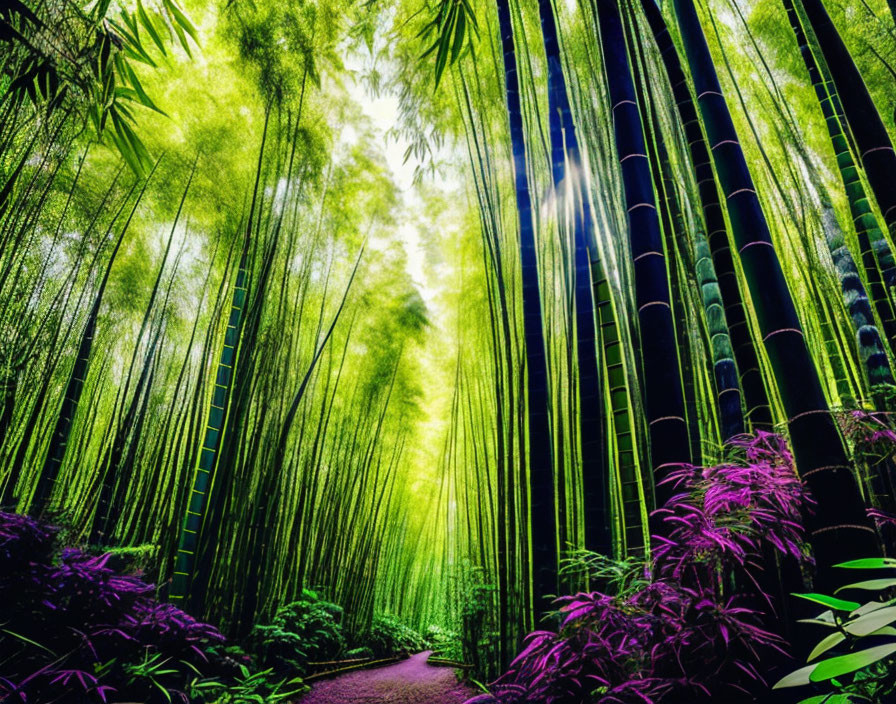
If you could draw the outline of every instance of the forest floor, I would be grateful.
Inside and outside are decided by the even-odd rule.
[[[458,682],[453,669],[428,665],[426,661],[430,654],[427,650],[398,663],[376,669],[355,671],[332,679],[314,683],[311,690],[295,704],[460,704],[475,694],[471,688]]]

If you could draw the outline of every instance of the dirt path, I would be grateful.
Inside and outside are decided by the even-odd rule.
[[[427,665],[426,661],[431,652],[423,652],[395,664],[379,668],[351,672],[335,678],[314,683],[310,692],[300,699],[296,704],[460,704],[475,694],[471,689],[458,683],[453,669]]]

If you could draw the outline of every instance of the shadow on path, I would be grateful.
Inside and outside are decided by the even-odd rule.
[[[295,704],[460,704],[475,694],[470,688],[457,682],[454,669],[443,667],[435,667],[425,663],[431,651],[427,651],[395,664],[374,669],[351,672],[332,679],[314,683],[311,690]]]

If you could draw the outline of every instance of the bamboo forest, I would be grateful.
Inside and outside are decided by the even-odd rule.
[[[7,704],[631,704],[677,703],[896,704],[896,0],[0,0],[0,702]]]

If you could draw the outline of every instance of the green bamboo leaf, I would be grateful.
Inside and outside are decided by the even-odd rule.
[[[120,117],[126,120],[130,123],[135,125],[136,121],[133,114],[127,106],[121,103],[116,103],[114,107]]]
[[[119,136],[116,132],[112,132],[109,136],[117,150],[133,173],[138,174],[140,173],[140,167],[133,154],[129,144]]]
[[[149,34],[154,43],[163,55],[167,56],[167,52],[161,37],[158,32],[152,20],[142,4],[142,0],[138,0],[137,11],[140,21]]]
[[[816,665],[809,677],[811,682],[820,682],[851,673],[875,663],[896,653],[896,643],[875,647],[826,660]]]
[[[780,689],[806,685],[811,683],[810,676],[817,666],[815,663],[801,668],[791,673],[780,680],[771,689]]]
[[[120,15],[122,19],[129,29],[136,43],[140,45],[139,32],[139,26],[136,15],[132,14],[127,9],[122,9]]]
[[[896,568],[896,558],[863,558],[834,565],[835,567],[849,569],[871,569]]]
[[[191,50],[189,47],[189,42],[183,30],[180,25],[175,23],[172,25],[179,42],[181,46],[187,54],[191,59],[193,58]]]
[[[871,636],[896,636],[896,627],[886,626],[867,635]]]
[[[792,595],[802,599],[823,605],[835,610],[851,612],[862,606],[856,602],[848,601],[825,595],[816,593],[793,593]]]
[[[49,653],[55,657],[56,653],[52,650],[42,644],[28,638],[24,636],[4,628],[0,630],[1,631],[22,641],[28,643]]]
[[[123,45],[122,50],[134,52],[136,47],[142,48],[138,39],[129,27],[124,26],[119,22],[112,18],[105,20],[111,28],[113,28],[118,39]],[[122,18],[124,21],[125,13],[122,13]]]
[[[421,60],[427,57],[439,48],[440,44],[440,40],[437,39],[420,57]]]
[[[855,620],[843,625],[844,630],[853,635],[862,636],[868,635],[873,632],[896,621],[896,607],[889,607],[875,610],[862,616]]]
[[[846,639],[846,635],[840,631],[835,631],[827,636],[815,646],[807,658],[807,662],[810,662],[819,656],[842,642]]]
[[[163,0],[164,5],[174,19],[177,26],[181,27],[185,32],[189,34],[197,45],[199,45],[199,40],[198,33],[194,26],[173,0]],[[189,55],[190,50],[187,45],[182,45]]]
[[[124,111],[121,106],[114,106],[109,112],[114,128],[113,140],[120,153],[136,176],[141,177],[145,174],[144,163],[150,158],[144,146],[132,129],[121,115]]]
[[[850,613],[850,617],[854,617],[864,615],[877,610],[883,608],[896,604],[896,599],[892,599],[887,601],[881,602],[872,601],[861,606],[857,609]]]
[[[833,693],[828,693],[830,694],[818,695],[801,700],[798,704],[848,704],[854,701],[851,695],[847,694]]]
[[[93,13],[97,20],[99,21],[105,18],[108,12],[108,9],[111,3],[111,0],[99,0],[94,7]]]
[[[114,92],[115,97],[138,102],[138,97],[136,93],[132,88],[122,86],[116,88]]]
[[[856,583],[845,585],[835,590],[835,593],[848,589],[872,590],[877,591],[896,586],[896,579],[876,579],[874,580],[868,580]]]
[[[454,39],[451,52],[451,62],[452,64],[456,62],[462,49],[466,31],[467,13],[462,11],[458,13],[458,17],[454,34]]]
[[[469,20],[474,32],[478,38],[479,35],[479,26],[476,14],[470,4],[469,0],[462,0],[462,4],[464,8],[466,16]]]
[[[127,75],[128,82],[132,87],[137,97],[135,101],[154,111],[166,116],[168,115],[159,108],[156,105],[146,93],[138,77],[131,66],[126,62],[122,62],[124,68]]]
[[[438,49],[436,59],[436,86],[438,86],[442,74],[447,64],[451,43],[451,36],[453,28],[457,20],[457,9],[454,5],[447,15],[447,22],[440,27],[440,33],[438,41]]]

